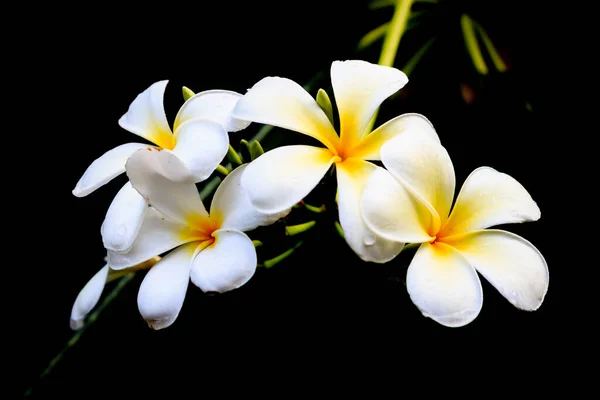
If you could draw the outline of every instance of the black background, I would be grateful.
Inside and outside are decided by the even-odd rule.
[[[43,233],[30,235],[36,245],[25,250],[33,257],[25,268],[20,330],[19,370],[22,390],[34,384],[33,398],[82,396],[147,397],[164,392],[199,396],[254,387],[284,396],[325,381],[336,390],[360,385],[371,375],[379,377],[377,387],[401,395],[410,370],[424,377],[435,377],[467,367],[455,390],[464,391],[474,369],[483,372],[498,366],[503,374],[486,378],[521,382],[545,372],[566,371],[557,360],[569,353],[566,336],[572,328],[566,303],[568,270],[560,261],[561,245],[553,233],[558,223],[560,196],[554,183],[557,167],[553,157],[552,91],[546,66],[550,25],[541,4],[529,2],[447,2],[428,27],[404,35],[395,66],[401,67],[431,32],[438,32],[438,38],[399,96],[382,109],[380,123],[403,112],[420,112],[433,122],[455,165],[458,188],[472,170],[485,164],[513,176],[526,187],[543,212],[538,222],[505,227],[531,241],[547,259],[551,275],[549,291],[541,308],[533,313],[518,311],[482,279],[485,300],[481,315],[466,327],[451,330],[423,317],[409,299],[403,282],[408,259],[402,258],[383,266],[361,262],[323,219],[323,227],[305,235],[305,245],[291,259],[269,270],[259,269],[248,285],[222,296],[207,296],[191,285],[182,312],[172,327],[155,333],[145,325],[137,310],[136,297],[142,274],[136,278],[41,383],[37,376],[73,335],[68,326],[72,302],[87,280],[104,264],[100,226],[111,199],[127,178],[122,176],[85,198],[75,198],[70,191],[90,163],[107,149],[139,139],[116,124],[136,95],[158,80],[169,79],[165,102],[171,124],[181,101],[180,89],[183,84],[197,91],[219,88],[243,92],[264,76],[284,76],[303,84],[320,71],[326,72],[318,85],[331,92],[328,73],[331,61],[358,58],[377,63],[380,44],[358,53],[354,47],[363,34],[391,17],[391,9],[370,11],[364,2],[307,2],[178,4],[121,9],[98,6],[53,8],[56,17],[40,37],[39,80],[47,99],[37,121],[54,140],[40,145],[35,165],[44,171],[35,184],[36,205],[46,211],[33,217]],[[459,12],[468,11],[485,26],[511,67],[510,72],[479,77],[472,68],[460,35]],[[461,87],[469,86],[476,95],[471,105],[463,100]],[[299,134],[277,131],[293,144],[304,140]],[[247,139],[260,128],[254,123],[243,134]]]

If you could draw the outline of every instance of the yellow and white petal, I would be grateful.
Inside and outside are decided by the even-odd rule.
[[[398,69],[374,64],[359,60],[351,60],[347,61],[336,61],[331,64],[331,77],[335,100],[338,108],[340,120],[340,134],[342,143],[345,148],[351,148],[358,142],[375,111],[383,101],[403,87],[408,81],[407,76]]]
[[[282,212],[290,208],[310,193],[323,177],[334,161],[332,153],[327,149],[302,145],[295,145],[276,148],[264,154],[249,164],[244,171],[241,179],[242,187],[247,193],[254,207],[265,213],[272,214]]]
[[[340,224],[344,232],[344,238],[351,248],[362,260],[383,263],[390,261],[402,250],[404,243],[386,239],[369,229],[362,217],[360,207],[360,200],[365,185],[369,177],[377,167],[366,161],[355,159],[347,159],[342,163],[336,164],[336,168],[338,184],[338,204]]]
[[[525,188],[512,177],[489,167],[481,167],[472,172],[463,185],[449,219],[440,234],[447,236],[483,229],[497,225],[509,223],[518,223],[538,220],[541,215],[540,209]]]
[[[397,242],[418,243],[428,242],[434,239],[430,234],[429,230],[432,226],[434,217],[431,212],[420,199],[413,195],[386,170],[377,166],[374,171],[367,180],[363,190],[360,205],[363,218],[369,229],[386,239]]]
[[[128,181],[119,191],[111,203],[101,227],[101,232],[104,248],[119,252],[124,252],[130,248],[143,222],[148,205],[147,201],[132,186]]]
[[[83,327],[83,322],[88,313],[94,308],[99,300],[104,288],[108,274],[109,268],[108,263],[94,275],[86,284],[77,296],[72,309],[70,320],[70,325],[71,329],[76,330]]]
[[[266,77],[254,85],[238,102],[234,110],[234,117],[246,121],[262,123],[279,127],[302,133],[315,138],[333,151],[337,146],[339,142],[338,136],[326,115],[309,93],[292,80],[278,77]]]
[[[182,160],[189,170],[193,177],[195,182],[201,182],[208,178],[221,162],[227,153],[229,142],[229,137],[226,131],[217,123],[207,120],[196,119],[190,120],[180,125],[175,132],[176,138],[176,144],[173,152]]]
[[[412,301],[424,315],[445,326],[452,327],[464,326],[474,320],[480,312],[483,301],[483,296],[481,284],[475,270],[459,252],[450,246],[436,242],[434,245],[427,243],[422,244],[412,260],[407,272],[407,289]]]
[[[166,117],[163,104],[163,100],[166,86],[169,81],[166,80],[155,83],[136,97],[125,114],[119,119],[118,123],[123,129],[140,136],[163,148],[169,149],[173,149],[173,136]]]
[[[194,232],[187,226],[175,221],[170,220],[152,208],[148,208],[144,221],[130,249],[125,252],[116,252],[108,249],[108,262],[112,269],[119,270],[137,265],[154,257],[185,243],[195,240]]]
[[[254,274],[257,262],[256,251],[252,242],[245,234],[236,230],[221,229],[214,232],[215,242],[200,252],[193,261],[190,277],[193,283],[205,292],[216,292],[221,293],[235,289],[245,284]]]
[[[128,158],[139,149],[148,148],[149,145],[137,143],[128,143],[116,147],[106,152],[89,166],[77,183],[72,192],[76,197],[82,197],[86,196],[107,183],[125,171],[125,165]]]
[[[286,216],[291,210],[291,208],[275,214],[266,214],[259,211],[253,206],[247,193],[243,188],[241,184],[241,180],[243,172],[246,168],[248,164],[244,164],[231,172],[218,187],[213,197],[210,210],[211,217],[221,219],[221,228],[228,228],[238,230],[243,232],[251,230],[261,226],[269,225]]]
[[[353,148],[349,151],[348,155],[366,160],[381,160],[380,150],[383,145],[391,139],[405,132],[413,132],[427,137],[440,144],[439,138],[433,126],[429,120],[421,114],[412,113],[408,113],[399,116],[382,125],[371,133],[361,139],[357,146]]]
[[[156,150],[141,150],[132,155],[126,164],[127,174],[134,188],[155,208],[170,219],[186,224],[193,220],[199,220],[208,216],[203,204],[200,198],[192,176],[189,170],[176,154],[167,150],[160,151]]]
[[[185,122],[194,119],[206,119],[214,122],[218,124],[227,132],[237,132],[247,127],[250,122],[237,119],[233,117],[233,109],[242,95],[236,92],[225,90],[207,90],[199,93],[186,101],[180,109],[174,121],[174,130],[176,138],[178,127]]]
[[[183,305],[189,282],[189,276],[192,259],[197,243],[189,243],[171,252],[154,265],[148,272],[141,284],[137,299],[139,312],[146,322],[152,329],[159,330],[170,326],[176,319]]]
[[[428,135],[424,135],[418,130],[406,132],[390,140],[382,146],[381,157],[384,167],[410,191],[421,199],[430,209],[434,216],[436,212],[440,220],[433,219],[435,225],[430,232],[437,232],[441,224],[445,222],[449,214],[455,190],[455,176],[452,162],[445,148],[437,141],[431,139]]]
[[[458,250],[475,268],[484,277],[507,299],[516,307],[523,310],[532,311],[538,309],[542,303],[549,285],[549,273],[547,264],[543,256],[531,243],[519,236],[502,230],[483,230],[462,235],[445,238],[444,242]]]

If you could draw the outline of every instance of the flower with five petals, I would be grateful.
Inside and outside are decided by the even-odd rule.
[[[496,225],[538,220],[541,214],[537,205],[522,185],[510,176],[488,167],[478,168],[467,178],[450,213],[455,189],[455,176],[452,163],[444,147],[437,141],[425,136],[406,133],[387,142],[381,149],[381,159],[387,170],[379,167],[367,181],[361,200],[361,209],[366,223],[373,231],[389,240],[400,242],[421,243],[408,268],[406,280],[407,289],[412,301],[424,315],[445,326],[456,327],[468,324],[480,313],[483,300],[482,288],[477,272],[485,278],[507,299],[517,308],[530,311],[536,310],[542,303],[548,288],[549,274],[545,259],[531,243],[519,236],[500,229],[485,229]]]
[[[168,150],[139,150],[130,157],[126,166],[127,174],[133,186],[150,204],[147,215],[130,249],[126,252],[108,251],[108,263],[114,271],[134,266],[155,256],[172,250],[150,269],[142,282],[138,295],[139,312],[152,328],[161,329],[170,326],[176,319],[182,306],[190,278],[195,285],[205,292],[225,292],[240,287],[252,277],[256,269],[257,257],[253,243],[244,232],[260,226],[271,224],[287,214],[289,210],[273,214],[266,214],[256,211],[241,188],[240,179],[247,165],[242,165],[230,173],[218,187],[213,197],[209,215],[200,199],[193,177],[186,166],[177,155]]]
[[[237,131],[245,128],[249,123],[231,118],[231,111],[241,95],[235,92],[223,90],[211,90],[199,93],[184,103],[176,116],[172,133],[164,111],[163,100],[165,89],[168,81],[158,81],[136,97],[125,114],[119,120],[119,126],[153,143],[158,148],[172,150],[186,165],[192,173],[196,182],[204,180],[214,171],[225,155],[229,144],[228,131]],[[101,229],[104,246],[112,251],[125,251],[130,248],[141,225],[148,208],[146,200],[127,182],[119,191],[110,205]],[[89,166],[74,188],[73,194],[78,197],[86,196],[124,172],[127,159],[137,150],[150,147],[146,143],[126,143],[106,152]]]
[[[391,120],[367,135],[362,135],[375,111],[385,99],[403,87],[408,81],[406,75],[397,69],[369,63],[364,61],[353,60],[344,62],[336,61],[331,65],[332,86],[340,120],[340,135],[338,136],[331,122],[315,100],[298,84],[288,79],[276,77],[267,77],[255,84],[237,103],[233,112],[234,118],[276,126],[305,134],[319,140],[326,148],[302,145],[286,146],[271,150],[248,165],[242,178],[242,184],[248,193],[253,205],[261,211],[273,213],[289,208],[304,198],[319,182],[334,163],[337,176],[339,217],[346,241],[356,254],[364,260],[382,263],[391,260],[401,251],[403,244],[388,240],[372,232],[363,222],[359,208],[359,198],[368,177],[377,167],[366,160],[380,160],[380,147],[389,139],[404,132],[413,131],[425,136],[437,137],[435,130],[426,118],[417,114],[405,114]]]

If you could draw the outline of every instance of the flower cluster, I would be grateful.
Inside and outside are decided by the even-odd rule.
[[[540,252],[523,238],[492,226],[540,219],[540,210],[527,191],[514,178],[488,167],[478,168],[467,178],[452,208],[456,182],[452,162],[430,121],[420,114],[402,114],[369,133],[369,123],[380,104],[409,81],[405,74],[397,69],[356,60],[332,63],[331,79],[339,123],[339,135],[336,131],[330,98],[322,90],[316,100],[293,80],[268,76],[254,85],[245,95],[223,90],[206,91],[189,98],[179,110],[171,131],[161,104],[167,81],[157,82],[138,96],[118,123],[121,127],[155,144],[128,143],[109,151],[90,165],[72,192],[83,197],[125,171],[129,180],[112,201],[101,229],[108,264],[89,281],[75,301],[71,318],[72,327],[77,329],[97,302],[107,281],[125,271],[149,268],[138,292],[139,312],[154,330],[172,325],[182,307],[190,278],[203,292],[225,292],[240,287],[252,277],[258,264],[255,247],[245,232],[273,223],[285,216],[312,191],[333,166],[336,174],[339,222],[349,247],[363,260],[383,264],[394,259],[408,243],[420,245],[408,267],[406,282],[410,298],[424,315],[447,327],[465,326],[479,314],[483,298],[478,272],[518,309],[535,310],[541,305],[548,287],[548,267]],[[322,146],[294,145],[278,147],[231,171],[217,188],[207,212],[195,186],[210,176],[230,149],[228,133],[246,128],[252,121],[302,133],[316,139]]]

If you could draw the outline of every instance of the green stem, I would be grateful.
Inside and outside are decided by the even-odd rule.
[[[222,165],[218,165],[216,169],[216,171],[220,173],[225,176],[227,176],[229,173],[230,172],[228,168]]]
[[[316,223],[317,222],[313,220],[308,222],[296,225],[292,225],[288,226],[285,227],[286,235],[291,236],[293,236],[304,232],[312,228]]]
[[[319,207],[313,206],[306,203],[304,203],[304,207],[309,211],[310,211],[314,213],[321,213],[326,211],[326,208],[325,204],[323,204]]]
[[[338,233],[341,238],[344,238],[344,234],[343,229],[338,221],[335,221],[334,225],[337,233]]]
[[[50,362],[44,371],[40,374],[39,381],[40,381],[47,376],[58,363],[62,360],[69,349],[77,343],[85,331],[91,324],[97,320],[100,314],[118,295],[134,277],[133,273],[122,278],[115,287],[104,299],[92,314],[90,314],[85,325],[73,335],[66,345]],[[35,386],[34,384],[25,391],[25,397],[30,396]]]
[[[399,45],[407,24],[413,0],[396,0],[394,13],[385,37],[378,63],[380,65],[393,67]],[[378,108],[365,129],[365,135],[372,131],[374,125],[378,114]]]
[[[300,247],[303,243],[302,241],[299,241],[295,246],[289,249],[283,253],[273,258],[266,261],[261,265],[266,268],[270,268],[276,265],[284,260],[291,255],[294,251]]]

